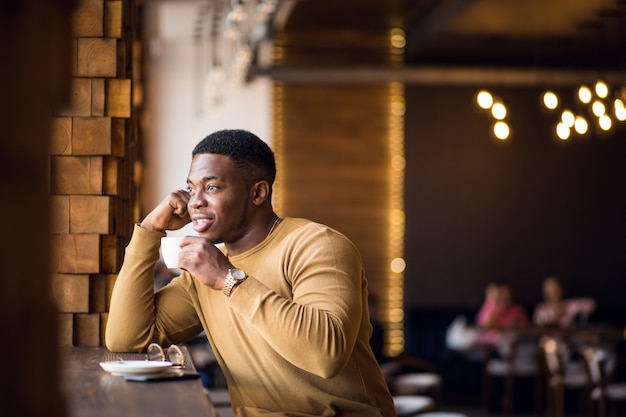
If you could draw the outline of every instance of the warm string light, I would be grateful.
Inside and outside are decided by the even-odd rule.
[[[559,119],[556,124],[555,131],[556,137],[564,141],[569,140],[576,122],[577,115],[571,110],[569,108],[563,107],[561,111]],[[557,93],[551,90],[546,90],[543,94],[543,104],[546,109],[550,111],[556,111],[561,105],[562,101],[557,94]]]
[[[550,112],[557,112],[558,116],[553,132],[560,141],[568,141],[574,134],[583,136],[589,133],[591,123],[602,133],[608,132],[616,126],[617,122],[626,122],[626,106],[624,102],[626,98],[626,87],[622,87],[614,91],[603,80],[599,80],[591,86],[582,83],[575,91],[576,98],[575,103],[571,103],[573,107],[568,107],[555,91],[545,90],[541,96],[542,106]],[[507,140],[510,136],[510,127],[506,120],[508,110],[501,99],[494,97],[492,93],[486,90],[479,90],[475,97],[478,107],[489,112],[494,120],[492,133],[498,140]]]
[[[543,92],[541,99],[544,108],[551,112],[557,111],[559,115],[555,125],[554,132],[557,138],[563,141],[569,140],[575,134],[582,136],[588,133],[591,121],[595,121],[594,125],[602,132],[609,132],[615,125],[615,121],[626,122],[626,110],[623,99],[626,95],[623,87],[617,90],[614,98],[610,98],[611,88],[604,81],[598,80],[591,86],[582,83],[575,91],[576,99],[571,108],[567,106],[557,93],[549,89]],[[479,103],[480,108],[485,107]],[[483,98],[483,103],[488,102]]]
[[[614,120],[620,122],[626,121],[626,109],[624,109],[624,104],[620,96],[623,93],[621,88],[616,90],[614,99],[610,97],[611,89],[603,80],[597,80],[592,88],[584,84],[578,88],[578,99],[595,118],[597,126],[602,132],[609,132],[615,125]]]
[[[616,98],[613,103],[613,107],[615,116],[618,121],[622,122],[626,121],[626,108],[623,100],[619,98]]]
[[[400,83],[391,83],[389,87],[390,99],[389,106],[388,137],[390,153],[390,167],[389,176],[390,180],[389,195],[389,236],[388,255],[389,267],[387,279],[388,285],[388,307],[386,311],[388,328],[386,351],[389,356],[396,356],[404,351],[404,273],[406,265],[404,257],[404,241],[405,217],[403,196],[405,169],[406,163],[404,149],[404,137],[403,130],[406,108],[404,86]]]
[[[550,110],[553,110],[557,108],[559,104],[559,100],[557,95],[552,91],[549,90],[544,93],[543,98],[543,102],[546,108]]]
[[[489,111],[490,114],[494,120],[492,127],[492,132],[496,139],[503,141],[509,139],[511,133],[510,128],[506,120],[508,114],[508,110],[502,100],[493,96],[488,90],[480,90],[476,95],[476,100],[477,104],[481,109]]]

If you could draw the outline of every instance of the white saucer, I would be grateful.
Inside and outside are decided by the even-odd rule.
[[[116,361],[100,362],[100,366],[106,371],[111,373],[114,375],[147,375],[160,373],[172,367],[172,363],[167,361],[153,361],[131,360],[126,360],[122,361]]]

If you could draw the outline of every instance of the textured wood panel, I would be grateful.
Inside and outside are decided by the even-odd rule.
[[[107,311],[107,285],[108,279],[106,274],[95,274],[90,276],[89,285],[89,312],[96,312],[101,313]]]
[[[73,122],[72,145],[72,151],[73,155],[110,155],[112,151],[111,118],[105,117],[75,117]]]
[[[71,145],[72,125],[72,117],[53,117],[51,120],[51,142],[50,153],[53,155],[69,155],[72,151]]]
[[[66,105],[57,110],[56,115],[59,116],[91,116],[91,108],[92,80],[87,78],[75,78],[71,80],[70,102]]]
[[[122,38],[123,32],[123,6],[122,1],[105,1],[105,18],[104,20],[105,36],[111,38]]]
[[[91,78],[92,84],[92,91],[91,116],[105,116],[105,100],[106,96],[105,87],[105,80],[100,78]]]
[[[115,77],[117,72],[117,44],[115,39],[101,38],[79,38],[77,42],[77,60],[76,75],[82,77]]]
[[[105,158],[103,161],[104,178],[103,179],[103,194],[110,195],[126,195],[124,186],[128,180],[124,177],[127,173],[124,169],[124,165],[123,161],[117,158]]]
[[[74,344],[81,346],[99,346],[101,343],[101,319],[99,313],[91,313],[87,314],[74,314]]]
[[[131,79],[111,79],[106,81],[106,98],[107,96],[106,105],[106,115],[110,117],[116,117],[127,118],[131,116],[131,109],[132,105],[131,100]]]
[[[62,234],[51,236],[52,245],[51,264],[52,271],[62,273],[96,273],[100,271],[100,236],[96,234]]]
[[[102,256],[102,264],[101,271],[107,273],[113,273],[118,272],[121,267],[126,240],[116,235],[104,235],[101,240]]]
[[[52,288],[54,297],[56,301],[58,310],[63,313],[78,312],[89,312],[89,276],[84,274],[54,274],[52,277]]]
[[[141,133],[138,116],[143,102],[132,96],[135,81],[141,81],[142,57],[132,57],[131,46],[141,40],[141,2],[133,1],[79,0],[71,24],[73,37],[68,47],[71,52],[70,68],[72,77],[69,102],[55,110],[51,122],[52,139],[49,162],[49,189],[51,194],[51,253],[50,266],[56,285],[55,297],[62,307],[60,344],[95,345],[102,343],[112,286],[120,267],[125,247],[129,240],[133,225],[142,214],[136,192],[140,179],[131,168],[139,164],[139,144]]]
[[[53,195],[51,198],[51,233],[56,234],[69,233],[70,229],[69,212],[69,196]]]
[[[69,346],[73,345],[73,319],[74,315],[70,313],[58,313],[58,341],[59,345],[64,346]]]
[[[113,209],[111,197],[105,196],[95,196],[73,195],[69,197],[70,233],[79,234],[108,234],[113,232]]]
[[[125,157],[131,156],[127,152],[127,147],[131,145],[127,141],[133,135],[129,131],[130,127],[129,118],[124,117],[120,118],[112,118],[111,134],[112,136],[111,140],[112,142],[111,155],[119,157],[121,161],[126,161]],[[130,178],[128,178],[129,182]]]
[[[72,31],[75,36],[90,37],[97,37],[103,35],[103,27],[104,5],[103,0],[81,0],[78,5],[72,16]]]
[[[101,194],[103,189],[102,170],[103,159],[100,157],[76,157],[62,156],[62,157],[51,157],[51,192],[54,194]]]

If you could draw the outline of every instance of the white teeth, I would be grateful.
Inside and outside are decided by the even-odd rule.
[[[205,223],[207,222],[206,219],[199,219],[195,221],[198,223]]]

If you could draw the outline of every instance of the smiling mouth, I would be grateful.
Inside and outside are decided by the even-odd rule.
[[[210,227],[213,222],[213,219],[203,218],[193,219],[193,228],[196,232],[201,233],[206,231]]]

